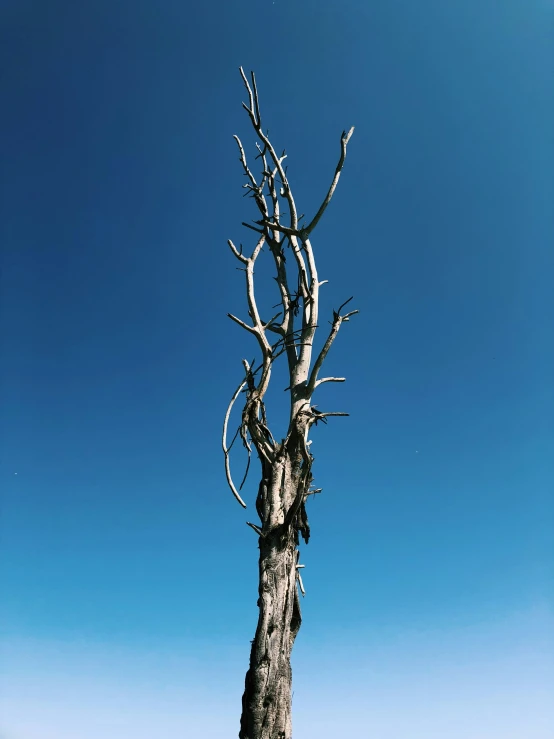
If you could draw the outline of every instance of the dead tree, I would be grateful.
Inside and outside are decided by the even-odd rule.
[[[247,507],[232,479],[230,467],[230,451],[235,439],[240,438],[248,454],[248,468],[252,451],[257,454],[262,469],[256,501],[259,523],[247,522],[259,537],[259,618],[252,646],[242,702],[240,739],[291,739],[291,650],[301,624],[301,614],[297,586],[304,593],[299,556],[299,532],[307,544],[310,534],[305,504],[309,496],[321,492],[313,488],[311,443],[308,438],[311,427],[331,416],[344,416],[348,413],[319,411],[312,403],[313,392],[326,382],[344,382],[344,377],[320,377],[322,366],[342,324],[358,311],[342,312],[351,298],[334,311],[328,336],[316,357],[312,356],[315,332],[318,327],[319,290],[324,281],[320,283],[310,238],[331,200],[340,177],[353,128],[341,134],[339,160],[328,191],[315,215],[308,223],[298,213],[284,163],[286,152],[279,154],[262,126],[258,94],[254,73],[249,81],[241,67],[240,72],[248,94],[249,104],[242,103],[258,138],[256,159],[260,164],[260,173],[256,176],[250,167],[241,140],[234,135],[246,181],[244,187],[257,206],[260,218],[252,223],[243,223],[258,239],[249,257],[229,239],[228,244],[245,274],[249,321],[228,314],[232,320],[255,338],[262,357],[257,364],[243,360],[244,375],[235,391],[225,414],[222,441],[227,481],[237,501]],[[270,430],[264,399],[270,382],[273,364],[282,354],[287,358],[289,375],[290,419],[286,436],[279,443]],[[272,256],[280,299],[279,312],[271,317],[261,316],[256,302],[254,268],[264,246]],[[232,440],[228,443],[228,429],[232,408],[242,392],[245,398],[240,423]]]

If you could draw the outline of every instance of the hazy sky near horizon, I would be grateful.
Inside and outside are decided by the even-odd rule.
[[[256,70],[265,124],[278,148],[287,148],[290,177],[301,213],[313,213],[323,196],[336,164],[341,130],[356,126],[337,194],[312,239],[319,263],[324,317],[352,294],[360,315],[342,329],[327,363],[328,374],[347,376],[347,384],[320,389],[319,408],[351,412],[313,434],[314,478],[324,493],[308,505],[313,538],[302,549],[307,594],[294,655],[294,739],[346,736],[380,739],[547,739],[554,735],[554,620],[553,573],[554,468],[554,249],[554,91],[551,84],[554,8],[547,0],[244,0],[188,6],[176,0],[53,2],[4,0],[0,2],[0,91],[3,99],[0,192],[0,490],[0,739],[135,739],[236,736],[249,646],[256,623],[257,538],[244,520],[254,520],[255,469],[245,491],[249,509],[243,512],[226,487],[220,443],[222,415],[241,374],[241,358],[254,356],[255,348],[225,313],[245,314],[242,279],[225,241],[251,243],[240,222],[254,216],[241,192],[243,182],[232,133],[253,151],[238,66]],[[277,374],[268,413],[279,429],[285,410],[282,377]],[[259,270],[269,288],[261,300],[274,303],[269,272]]]

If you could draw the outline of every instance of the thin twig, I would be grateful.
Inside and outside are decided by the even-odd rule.
[[[261,528],[255,524],[252,523],[247,521],[246,524],[252,528],[259,536],[263,536],[263,533]]]

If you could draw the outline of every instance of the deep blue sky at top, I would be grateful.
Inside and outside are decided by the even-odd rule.
[[[0,2],[1,127],[1,443],[3,628],[15,638],[82,639],[127,643],[176,639],[235,640],[246,649],[255,621],[255,534],[224,484],[219,432],[224,408],[254,347],[225,314],[244,314],[242,280],[225,240],[251,242],[240,222],[251,217],[232,135],[238,132],[251,153],[255,141],[240,103],[245,97],[237,66],[256,70],[263,116],[277,147],[287,149],[290,176],[301,212],[314,212],[335,168],[341,130],[356,125],[339,189],[313,240],[319,259],[323,317],[351,294],[361,314],[341,331],[328,362],[329,374],[347,375],[348,383],[320,391],[320,408],[351,411],[314,435],[315,475],[325,494],[309,505],[314,537],[305,551],[310,598],[306,599],[306,639],[341,628],[446,624],[458,619],[485,619],[545,601],[550,573],[554,444],[553,152],[552,13],[546,0],[342,0],[292,0],[197,3],[170,1]],[[334,605],[348,591],[348,614]]]

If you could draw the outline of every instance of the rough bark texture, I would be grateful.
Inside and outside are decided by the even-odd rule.
[[[259,574],[259,619],[250,654],[250,666],[246,675],[242,706],[241,728],[238,736],[242,739],[286,739],[292,736],[291,701],[292,672],[290,664],[291,651],[301,623],[301,617],[296,580],[296,567],[299,552],[290,536],[282,537],[279,531],[260,541]]]
[[[297,585],[299,553],[299,530],[307,543],[309,531],[304,503],[306,490],[310,480],[311,456],[306,452],[300,423],[295,431],[277,452],[273,465],[265,465],[267,476],[261,480],[256,504],[263,525],[259,541],[259,617],[250,657],[250,666],[246,675],[241,722],[240,739],[287,739],[292,736],[291,709],[292,672],[290,662],[292,648],[301,623],[301,615]]]
[[[357,312],[341,313],[348,300],[335,311],[328,336],[320,352],[312,363],[313,340],[318,327],[319,289],[323,282],[319,282],[310,235],[320,220],[335,191],[346,156],[346,147],[354,129],[341,135],[341,154],[329,189],[319,209],[307,226],[299,216],[283,162],[287,155],[278,154],[262,128],[258,95],[253,73],[250,84],[241,68],[241,73],[249,98],[249,105],[243,104],[259,140],[257,157],[261,162],[261,176],[257,180],[249,167],[241,141],[235,136],[244,173],[247,179],[245,187],[257,206],[261,219],[245,225],[259,237],[249,258],[229,240],[229,245],[245,274],[249,323],[229,314],[230,318],[256,338],[262,359],[256,367],[243,360],[244,376],[233,395],[225,416],[222,442],[228,483],[239,504],[247,507],[233,481],[230,466],[230,450],[238,436],[248,454],[248,467],[253,450],[258,455],[262,471],[256,503],[260,524],[246,522],[259,536],[259,618],[252,645],[242,704],[239,739],[292,739],[291,707],[292,677],[290,661],[292,648],[301,623],[298,588],[305,595],[300,569],[299,534],[308,542],[310,533],[305,504],[309,496],[321,491],[312,489],[312,462],[308,437],[311,426],[332,416],[343,416],[347,413],[320,412],[311,400],[315,390],[325,382],[344,382],[342,377],[319,378],[319,372],[341,325]],[[290,419],[286,437],[278,444],[269,428],[264,399],[270,381],[273,362],[284,353],[287,359],[289,374]],[[262,320],[256,302],[254,286],[254,265],[265,244],[274,261],[281,311],[268,320]],[[232,407],[242,392],[246,394],[239,426],[231,443],[226,442]],[[287,208],[286,224],[281,211],[281,200]],[[271,343],[268,337],[272,332],[277,338]]]

